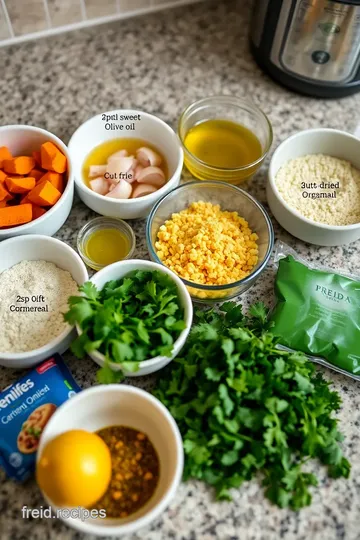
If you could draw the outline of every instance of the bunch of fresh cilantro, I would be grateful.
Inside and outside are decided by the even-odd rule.
[[[329,385],[302,353],[287,352],[276,348],[277,340],[266,325],[267,313],[264,304],[255,304],[250,309],[248,318],[243,315],[241,306],[228,302],[221,307],[223,314],[210,310],[197,313],[197,323],[193,328],[181,357],[175,360],[161,376],[155,394],[169,409],[177,422],[183,437],[186,458],[184,475],[202,480],[214,486],[219,499],[229,499],[229,488],[237,487],[259,473],[262,475],[266,496],[277,505],[297,510],[311,503],[309,487],[318,484],[314,475],[304,471],[303,466],[310,458],[317,458],[328,467],[330,477],[349,477],[350,463],[343,457],[339,442],[343,439],[337,428],[337,421],[331,414],[340,407],[340,398],[336,392],[330,391]]]
[[[130,273],[122,279],[107,282],[100,291],[93,283],[87,282],[78,288],[83,296],[71,296],[68,301],[69,311],[63,316],[70,325],[78,324],[83,332],[72,344],[71,349],[77,357],[81,358],[95,350],[103,354],[106,360],[105,366],[98,371],[98,380],[102,383],[117,382],[123,378],[122,371],[115,372],[110,369],[109,362],[114,362],[121,365],[122,369],[132,372],[138,371],[140,362],[157,356],[171,356],[174,343],[186,325],[184,321],[184,311],[181,305],[176,285],[170,277],[162,272],[137,270]]]

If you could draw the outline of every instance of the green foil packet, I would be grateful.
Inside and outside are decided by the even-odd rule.
[[[280,344],[286,348],[301,351],[308,355],[310,359],[354,378],[360,380],[360,282],[344,275],[337,274],[329,270],[309,267],[297,257],[296,253],[279,241],[274,261],[278,261],[278,270],[275,282],[275,293],[277,301],[270,318],[274,325],[271,331],[280,338]]]

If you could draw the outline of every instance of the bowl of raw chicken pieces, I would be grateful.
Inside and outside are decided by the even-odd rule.
[[[133,219],[147,217],[155,203],[179,184],[183,165],[183,152],[180,141],[172,128],[156,116],[137,110],[116,110],[99,114],[89,119],[76,130],[69,143],[69,152],[72,159],[77,192],[82,201],[90,208],[103,216]]]

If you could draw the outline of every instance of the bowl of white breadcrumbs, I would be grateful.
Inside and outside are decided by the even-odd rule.
[[[333,129],[320,128],[301,131],[284,140],[278,147],[272,157],[269,168],[269,180],[267,186],[267,198],[272,213],[281,226],[294,236],[306,242],[323,246],[335,246],[349,243],[360,239],[360,139],[348,133]]]

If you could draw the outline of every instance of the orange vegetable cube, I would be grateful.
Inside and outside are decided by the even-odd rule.
[[[39,206],[33,204],[32,207],[32,219],[34,220],[40,217],[46,213],[46,209],[43,208]]]
[[[33,189],[36,183],[35,178],[31,177],[24,178],[8,176],[5,181],[6,185],[8,189],[11,193],[25,193]]]
[[[3,165],[3,161],[12,159],[13,156],[12,155],[8,148],[4,146],[3,146],[1,147],[0,148],[0,167],[4,166]]]
[[[32,153],[32,157],[33,157],[37,166],[41,167],[41,155],[40,151],[33,151]]]
[[[63,177],[61,174],[51,171],[46,172],[41,179],[41,181],[47,181],[51,182],[52,185],[62,193],[64,190],[64,182]]]
[[[13,197],[7,190],[4,185],[0,183],[0,201],[7,201],[13,198]]]
[[[27,192],[21,199],[19,204],[21,205],[24,204],[32,204],[31,202],[28,198],[29,192]]]
[[[44,175],[44,172],[38,169],[35,168],[31,170],[29,174],[29,178],[30,177],[36,178],[35,179],[37,183]]]
[[[2,201],[0,201],[0,208],[3,208],[7,206],[7,202],[4,200]]]
[[[35,161],[32,157],[24,156],[20,156],[10,159],[5,159],[3,162],[3,168],[5,172],[10,174],[27,175],[35,166]]]
[[[32,204],[24,204],[26,205],[12,206],[0,208],[0,227],[9,227],[26,223],[30,222],[32,219]]]
[[[57,148],[55,144],[49,141],[41,145],[41,165],[44,169],[56,172],[61,174],[65,172],[67,167],[67,160],[65,155]]]
[[[5,180],[7,176],[6,173],[1,170],[0,171],[0,184],[4,184]]]
[[[59,200],[61,196],[61,192],[56,189],[49,181],[47,181],[38,183],[28,194],[28,199],[33,203],[39,206],[52,206]]]

